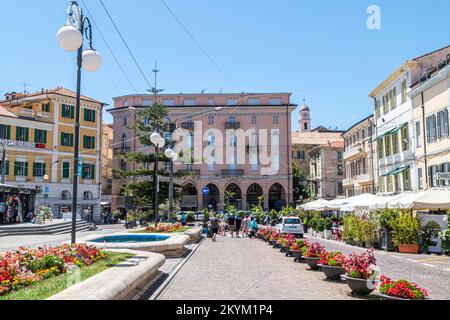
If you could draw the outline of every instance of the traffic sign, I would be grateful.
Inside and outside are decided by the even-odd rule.
[[[204,187],[202,190],[203,195],[205,195],[205,196],[209,194],[209,188],[208,187]]]
[[[44,191],[44,193],[47,193],[45,194],[49,193],[49,187],[47,186],[45,186]]]

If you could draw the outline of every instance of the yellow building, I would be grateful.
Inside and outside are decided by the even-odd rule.
[[[101,191],[102,207],[105,212],[110,211],[112,198],[112,182],[113,174],[112,169],[113,153],[113,149],[112,145],[113,141],[113,131],[112,124],[102,124],[101,157],[101,182],[102,186]]]
[[[449,118],[450,100],[450,53],[446,58],[431,66],[429,70],[421,76],[417,82],[412,85],[410,95],[413,106],[414,131],[416,151],[416,162],[418,182],[419,189],[426,189],[432,187],[450,186],[450,122]]]
[[[11,93],[5,95],[6,100],[0,101],[1,110],[0,117],[0,141],[6,148],[6,183],[19,186],[40,188],[44,191],[38,199],[39,204],[46,204],[51,207],[55,217],[61,216],[66,212],[71,212],[74,162],[73,155],[74,150],[75,92],[58,86],[56,89],[42,90],[33,94]],[[93,214],[93,219],[98,220],[100,213],[100,198],[101,194],[100,185],[100,143],[103,103],[88,97],[82,96],[81,100],[80,121],[80,153],[82,165],[82,175],[79,180],[78,197],[78,213],[87,219],[89,214]]]

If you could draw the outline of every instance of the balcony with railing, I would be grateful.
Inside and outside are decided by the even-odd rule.
[[[238,129],[242,126],[240,126],[240,122],[225,122],[225,129]]]
[[[344,159],[346,160],[350,160],[364,155],[368,153],[367,147],[370,147],[368,143],[368,140],[363,140],[365,141],[360,141],[345,149],[344,155]]]
[[[244,170],[242,169],[222,169],[222,176],[225,177],[230,177],[243,176],[244,174]]]

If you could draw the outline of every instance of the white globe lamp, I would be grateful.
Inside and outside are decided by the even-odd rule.
[[[161,137],[160,138],[158,142],[158,147],[161,148],[165,146],[165,139]]]
[[[82,66],[86,71],[93,72],[94,72],[101,68],[102,60],[101,56],[96,50],[92,49],[88,49],[83,51],[82,56]]]
[[[56,35],[58,44],[59,46],[60,47],[66,51],[74,51],[79,49],[82,44],[82,35],[81,33],[75,26],[71,25],[65,25],[59,29]]]
[[[172,149],[166,149],[165,151],[165,155],[167,158],[172,159],[175,153],[174,153]]]
[[[173,154],[172,161],[174,162],[178,160],[178,154],[174,152]]]
[[[156,132],[152,133],[150,137],[150,141],[155,145],[159,145],[158,144],[161,138],[160,134]]]

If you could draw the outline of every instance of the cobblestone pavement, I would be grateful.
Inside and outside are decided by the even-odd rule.
[[[394,280],[403,279],[414,281],[419,285],[427,289],[431,299],[450,299],[450,257],[434,255],[425,255],[405,254],[375,250],[375,255],[380,272]],[[309,237],[310,241],[317,241],[326,247],[328,251],[342,251],[345,255],[355,251],[362,252],[366,249],[352,246],[339,242]]]
[[[32,235],[12,236],[0,237],[0,253],[7,251],[11,251],[16,249],[22,246],[25,246],[34,248],[45,245],[52,246],[59,245],[63,242],[71,239],[71,234],[61,234],[59,235]],[[124,226],[120,224],[116,224],[114,225],[103,225],[97,226],[103,230],[91,231],[87,231],[77,232],[77,238],[85,237],[86,236],[96,234],[103,234],[108,233],[121,232],[125,230]]]
[[[158,299],[166,300],[170,299],[183,300],[219,300],[223,299],[242,300],[246,299],[253,300],[257,299],[268,300],[320,299],[324,300],[347,299],[356,299],[349,295],[348,284],[325,281],[325,275],[321,272],[307,270],[306,264],[294,263],[292,257],[286,257],[277,250],[272,248],[260,240],[244,238],[233,238],[220,236],[215,244],[210,239],[206,239],[162,292]]]

